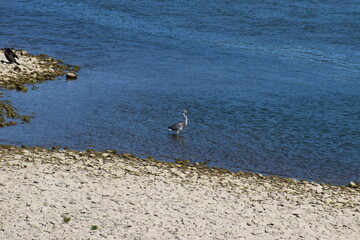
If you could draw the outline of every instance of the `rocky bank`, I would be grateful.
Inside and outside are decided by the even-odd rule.
[[[10,146],[0,146],[0,239],[124,239],[308,239],[360,239],[360,189],[273,177],[266,177],[258,174],[244,173],[234,173],[219,169],[213,169],[198,165],[189,165],[185,162],[171,163],[157,161],[152,158],[141,159],[129,154],[118,154],[114,151],[97,152],[90,150],[83,152],[68,150],[53,150],[42,148],[21,148]]]
[[[12,63],[10,64],[5,57],[3,48],[0,51],[0,89],[2,90],[6,89],[27,92],[27,86],[46,81],[55,79],[60,76],[63,76],[68,73],[76,73],[81,68],[78,66],[74,66],[67,64],[43,54],[39,55],[33,55],[24,50],[12,50],[18,57],[17,61],[19,65]],[[0,101],[0,127],[8,126],[17,124],[19,118],[21,122],[30,122],[30,116],[20,115],[12,105],[10,101]],[[2,93],[0,93],[1,98]]]

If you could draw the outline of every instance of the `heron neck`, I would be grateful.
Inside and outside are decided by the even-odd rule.
[[[183,113],[185,120],[185,125],[189,124],[188,123],[188,119],[186,115],[184,114],[186,113]]]

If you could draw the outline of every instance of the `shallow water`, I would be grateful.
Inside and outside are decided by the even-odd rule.
[[[187,159],[229,169],[265,173],[337,184],[346,184],[350,181],[360,181],[360,91],[359,72],[360,12],[357,1],[338,2],[334,1],[191,1],[77,1],[53,1],[37,0],[31,2],[17,0],[4,3],[0,11],[0,37],[2,46],[25,49],[34,54],[46,53],[51,56],[82,67],[77,81],[57,80],[37,85],[26,93],[6,92],[6,98],[12,101],[21,113],[35,116],[30,123],[1,129],[0,143],[17,145],[64,146],[74,149],[94,148],[98,150],[111,149],[143,156],[150,155],[162,160]],[[167,126],[182,119],[181,109],[189,109],[189,124],[180,137],[167,133]]]

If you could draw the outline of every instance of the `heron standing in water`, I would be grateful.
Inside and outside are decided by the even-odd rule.
[[[176,131],[176,134],[179,134],[184,128],[188,123],[188,117],[187,119],[186,113],[188,113],[188,111],[187,110],[183,110],[182,113],[185,119],[183,120],[185,121],[179,122],[178,122],[168,127],[168,130],[171,131]]]
[[[18,65],[20,64],[15,60],[17,59],[14,59],[19,57],[9,48],[5,48],[4,53],[5,56],[9,63],[10,64],[14,62],[15,63]]]

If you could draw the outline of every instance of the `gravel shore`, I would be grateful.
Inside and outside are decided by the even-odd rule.
[[[0,239],[8,240],[41,239],[132,239],[307,239],[360,239],[360,189],[279,178],[247,173],[233,173],[218,169],[211,169],[201,166],[188,165],[184,163],[169,163],[157,161],[151,158],[141,159],[129,154],[117,154],[113,151],[97,152],[90,150],[82,152],[67,150],[52,150],[39,148],[0,146]]]
[[[38,55],[33,55],[24,50],[19,50],[12,50],[18,57],[17,61],[19,65],[12,63],[10,65],[4,55],[4,50],[0,50],[0,87],[8,89],[15,89],[21,91],[26,91],[27,89],[26,84],[34,84],[43,82],[49,80],[53,80],[57,77],[62,76],[66,74],[66,72],[76,72],[81,68],[78,66],[74,66],[67,64],[63,63],[61,60],[57,60],[48,56],[44,54]]]

